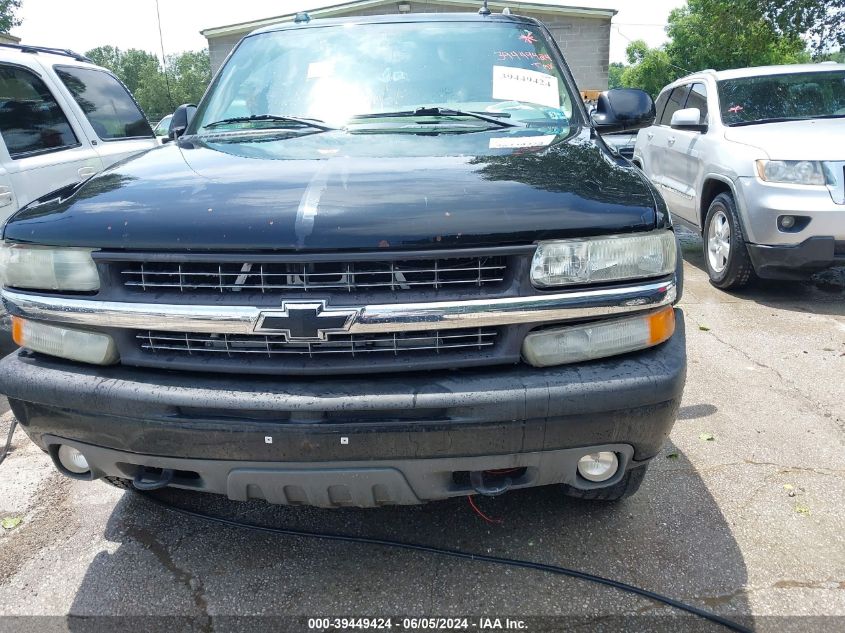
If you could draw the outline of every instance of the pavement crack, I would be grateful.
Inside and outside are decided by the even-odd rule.
[[[845,423],[835,416],[828,410],[814,399],[803,392],[795,383],[788,379],[777,369],[758,360],[749,354],[746,350],[731,343],[725,340],[712,330],[707,329],[705,333],[712,337],[720,343],[739,354],[749,362],[760,368],[772,372],[781,382],[784,387],[789,391],[799,396],[806,404],[824,417],[833,421],[841,430],[845,431]],[[696,325],[701,329],[703,325],[696,320]]]
[[[673,469],[674,472],[685,472],[690,474],[694,474],[702,472],[712,472],[727,468],[747,465],[758,466],[765,466],[778,468],[780,473],[806,472],[824,476],[840,477],[845,476],[845,470],[835,469],[816,468],[801,466],[786,465],[773,462],[756,461],[748,459],[738,462],[732,462],[699,466],[695,468],[681,468]]]

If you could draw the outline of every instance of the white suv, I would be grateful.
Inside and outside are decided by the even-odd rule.
[[[0,45],[0,226],[19,208],[50,192],[86,179],[122,159],[158,145],[149,123],[124,85],[111,73],[70,51],[20,45]]]
[[[755,275],[766,278],[798,278],[827,267],[845,263],[845,64],[814,64],[749,68],[716,72],[710,69],[681,79],[666,87],[657,98],[655,124],[639,131],[632,159],[660,190],[674,218],[703,234],[706,266],[712,283],[719,288],[736,288],[747,284]]]

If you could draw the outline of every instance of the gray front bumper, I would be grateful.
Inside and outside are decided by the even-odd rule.
[[[618,482],[628,468],[638,466],[632,460],[633,448],[628,444],[610,444],[591,447],[505,455],[419,459],[313,462],[274,462],[182,459],[127,453],[48,436],[45,441],[71,445],[84,454],[92,470],[94,479],[104,476],[133,478],[139,466],[177,471],[172,486],[225,495],[232,500],[262,499],[272,503],[326,507],[370,507],[399,504],[406,505],[474,493],[469,483],[454,480],[454,472],[524,469],[516,475],[508,489],[554,484],[567,484],[583,489],[604,487]],[[612,478],[598,485],[576,475],[577,460],[586,453],[599,450],[616,452],[620,460],[619,468]]]

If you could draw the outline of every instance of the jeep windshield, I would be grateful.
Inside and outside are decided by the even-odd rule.
[[[718,81],[718,89],[722,121],[729,126],[738,126],[808,119],[845,117],[845,71],[821,72],[817,71],[749,77]]]
[[[192,123],[189,132],[196,134],[254,131],[306,130],[293,119],[322,122],[326,127],[381,131],[385,129],[414,132],[427,129],[465,131],[504,129],[508,127],[567,127],[577,115],[570,86],[541,27],[517,21],[484,23],[456,22],[351,24],[285,29],[251,35],[242,41],[219,74]]]

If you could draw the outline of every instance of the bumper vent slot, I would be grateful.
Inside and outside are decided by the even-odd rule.
[[[352,357],[370,355],[402,356],[408,354],[438,355],[459,352],[479,352],[495,346],[498,334],[496,328],[471,328],[439,331],[428,331],[381,334],[354,334],[330,335],[327,341],[304,343],[290,343],[281,335],[247,335],[188,333],[145,331],[135,334],[142,352],[167,356],[212,356],[234,358],[262,357],[267,358],[289,357],[312,358],[337,356]]]
[[[137,292],[162,292],[185,293],[210,292],[228,293],[245,292],[307,292],[311,291],[368,292],[393,292],[431,290],[483,286],[502,283],[506,278],[507,260],[506,256],[486,256],[426,259],[369,261],[240,263],[236,262],[123,262],[120,266],[121,281],[127,289]]]

